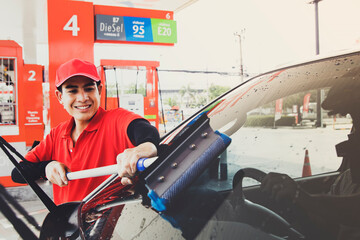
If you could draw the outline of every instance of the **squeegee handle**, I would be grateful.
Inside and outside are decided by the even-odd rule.
[[[80,171],[71,172],[67,173],[67,176],[68,180],[73,180],[87,178],[103,176],[109,175],[118,173],[117,172],[117,164],[113,164],[115,165],[111,165],[97,168],[84,170]],[[143,171],[154,162],[157,158],[158,157],[154,157],[150,158],[142,158],[138,160],[137,165],[137,170],[139,171]]]

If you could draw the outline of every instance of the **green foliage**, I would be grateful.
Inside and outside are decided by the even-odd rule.
[[[124,94],[133,94],[138,93],[136,94],[141,94],[144,96],[146,96],[146,90],[144,86],[143,85],[137,86],[137,90],[135,87],[135,82],[134,84],[130,84],[126,86],[121,89],[119,85],[118,86],[118,90],[117,90],[116,85],[116,83],[112,83],[107,85],[107,97],[117,97],[117,92],[120,96],[122,90]]]
[[[187,93],[192,99],[195,96],[196,92],[197,91],[193,89],[189,86],[191,85],[186,85],[188,86],[182,86],[182,87],[179,92],[182,97],[184,97]]]
[[[177,106],[178,105],[178,101],[176,97],[172,97],[168,98],[166,102],[170,107]]]
[[[184,86],[179,90],[179,94],[181,95],[181,103],[185,103],[186,107],[195,108],[201,107],[205,105],[211,100],[221,95],[230,89],[231,88],[226,86],[214,85],[212,84],[208,89],[207,91],[201,91],[193,89],[192,89],[190,85]]]
[[[207,101],[207,97],[204,95],[197,95],[196,98],[196,107],[200,107],[204,106],[208,103]]]
[[[285,98],[284,97],[283,106],[285,108],[292,108],[293,104],[294,105],[302,106],[303,105],[304,97],[306,94],[310,93],[310,102],[315,102],[316,100],[317,92],[316,90],[312,90],[310,91],[303,92],[296,94],[294,94]]]
[[[214,99],[221,95],[227,91],[230,90],[230,87],[225,86],[215,85],[211,84],[211,85],[208,90],[208,95],[210,100]]]
[[[282,116],[281,118],[277,120],[275,125],[278,126],[294,126],[295,124],[295,116]]]
[[[124,93],[129,94],[140,94],[144,96],[145,98],[146,94],[146,90],[144,86],[145,85],[136,86],[135,82],[134,84],[127,85],[125,88],[125,89]]]
[[[295,94],[288,96],[283,98],[283,109],[290,108],[290,109],[294,106],[292,105],[296,105],[299,107],[303,105],[304,97],[306,94],[310,93],[310,102],[316,102],[317,90],[310,90],[312,91],[308,91]],[[261,106],[264,108],[274,108],[275,106],[275,102],[277,101],[273,101]]]
[[[246,127],[273,127],[274,125],[274,115],[252,115],[247,117],[247,120],[244,125]],[[275,126],[293,126],[295,123],[295,117],[293,116],[283,116],[275,122]]]

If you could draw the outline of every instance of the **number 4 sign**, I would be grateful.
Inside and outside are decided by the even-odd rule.
[[[78,20],[77,15],[73,15],[66,24],[63,28],[64,31],[72,31],[72,35],[74,36],[78,36],[78,31],[80,31],[80,28],[78,26]]]
[[[68,115],[58,102],[55,95],[56,88],[54,82],[56,75],[56,69],[63,63],[73,58],[78,58],[92,62],[94,58],[94,8],[92,2],[60,0],[47,0],[48,9],[49,61],[50,103],[50,109],[51,127],[55,126],[69,118]]]

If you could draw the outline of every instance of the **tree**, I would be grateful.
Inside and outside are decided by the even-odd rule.
[[[197,107],[201,107],[205,105],[206,105],[207,101],[207,97],[204,95],[198,95],[196,99],[196,105]]]
[[[145,98],[146,94],[146,91],[144,85],[139,85],[141,86],[134,84],[136,83],[134,83],[127,85],[125,88],[125,93],[128,94],[135,94],[135,93],[143,95]]]
[[[303,105],[304,97],[306,94],[310,93],[310,102],[312,102],[316,101],[316,94],[317,94],[316,90],[313,90],[309,91],[303,92],[296,94],[295,94],[288,96],[284,99],[283,106],[285,108],[292,108],[293,104],[294,105],[302,106]]]
[[[182,87],[179,92],[182,97],[181,102],[184,100],[185,100],[186,107],[191,107],[193,104],[195,100],[196,90],[192,89],[191,89],[190,85],[186,85],[188,86],[182,86]]]
[[[214,85],[212,83],[208,90],[208,95],[210,100],[211,100],[216,98],[230,89],[231,88],[226,86]]]
[[[178,101],[176,97],[170,97],[168,98],[166,103],[171,107],[176,106],[178,105]]]

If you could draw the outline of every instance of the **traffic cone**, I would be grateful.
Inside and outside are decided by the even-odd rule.
[[[305,156],[303,168],[302,177],[310,176],[312,175],[310,163],[309,158],[308,151],[306,148],[305,155]]]

